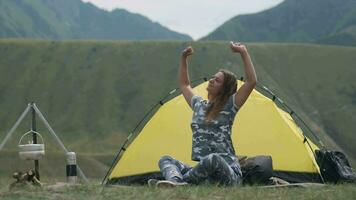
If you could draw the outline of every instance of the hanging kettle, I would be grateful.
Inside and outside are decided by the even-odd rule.
[[[32,130],[22,135],[22,136],[19,141],[18,147],[19,149],[19,157],[24,160],[38,160],[41,158],[45,155],[45,151],[44,142],[42,136],[37,132]],[[33,144],[33,141],[31,141],[27,144],[22,144],[22,141],[24,137],[31,133],[33,133],[37,135],[41,138],[42,143],[37,144]]]

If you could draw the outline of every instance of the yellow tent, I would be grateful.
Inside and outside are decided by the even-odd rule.
[[[234,146],[237,154],[247,156],[268,155],[272,156],[274,175],[291,181],[296,180],[308,181],[319,180],[319,169],[313,154],[314,150],[319,148],[314,143],[304,136],[301,130],[292,118],[290,114],[279,108],[272,99],[268,98],[256,90],[254,90],[245,104],[239,111],[236,116],[233,127],[232,137]],[[156,178],[160,176],[158,165],[158,160],[164,155],[169,155],[179,160],[192,166],[196,164],[191,158],[192,132],[191,134],[190,123],[193,113],[181,94],[163,104],[149,120],[140,132],[127,147],[123,147],[123,151],[119,154],[105,180],[108,184],[134,182],[144,182],[149,178]],[[194,88],[194,92],[206,98],[207,94],[207,81]],[[239,81],[238,86],[244,83]]]

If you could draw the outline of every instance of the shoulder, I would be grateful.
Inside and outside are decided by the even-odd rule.
[[[225,108],[230,111],[230,110],[234,112],[234,113],[239,112],[237,111],[241,108],[237,106],[235,102],[235,97],[236,93],[234,93],[234,94],[230,96],[226,104]]]
[[[193,97],[191,99],[190,105],[193,110],[195,106],[199,103],[205,100],[200,96],[198,95],[193,95]]]

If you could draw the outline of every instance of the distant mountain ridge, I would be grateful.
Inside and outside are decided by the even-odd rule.
[[[323,43],[323,41],[335,44],[354,44],[352,38],[356,37],[355,33],[348,32],[349,37],[340,37],[340,34],[344,32],[351,27],[356,25],[356,0],[286,0],[275,7],[256,14],[240,15],[233,18],[202,39],[203,40],[238,40],[248,42],[314,42]],[[350,36],[352,40],[349,42]],[[327,40],[328,37],[332,37]]]
[[[24,38],[47,39],[102,39],[115,40],[115,39],[126,40],[193,40],[190,36],[172,31],[158,23],[153,22],[149,19],[139,14],[134,14],[122,9],[116,9],[110,12],[99,8],[90,3],[85,3],[79,0],[0,0],[0,38]]]
[[[347,28],[333,35],[331,35],[321,38],[316,41],[316,43],[325,44],[335,44],[349,46],[356,46],[356,25]]]

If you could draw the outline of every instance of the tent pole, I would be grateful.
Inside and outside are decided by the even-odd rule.
[[[289,110],[291,117],[294,115],[304,126],[313,136],[319,143],[320,144],[322,149],[326,149],[325,145],[323,143],[320,139],[320,138],[316,136],[316,135],[304,121],[304,120],[300,119],[302,118],[296,113],[285,103],[277,96],[274,94],[265,86],[259,84],[256,86],[265,91],[274,97],[273,102],[276,98],[285,108],[285,109]],[[306,142],[315,159],[316,159],[316,155],[311,146],[307,138],[304,133],[305,132],[301,132],[304,138],[303,144],[304,143]],[[325,183],[324,179],[321,174],[320,169],[319,171],[319,175],[321,179],[322,182]],[[293,119],[298,126],[297,121]]]
[[[29,103],[26,108],[23,112],[10,130],[6,135],[3,141],[1,142],[0,147],[0,151],[1,151],[7,142],[18,127],[30,110],[32,111],[32,118],[31,129],[36,132],[36,124],[35,113],[37,113],[49,131],[56,140],[57,142],[65,153],[68,153],[68,151],[64,145],[51,127],[40,111],[37,107],[35,103]],[[87,183],[89,182],[87,178],[83,172],[77,164],[79,174],[83,180]],[[40,178],[38,173],[39,169],[39,164],[37,159],[35,162],[35,166],[36,178]],[[33,136],[33,142],[37,144],[37,140],[36,136]]]
[[[36,112],[49,131],[55,139],[65,153],[68,153],[68,151],[57,135],[51,127],[40,111],[36,105],[37,104],[33,104],[33,107]],[[83,180],[87,183],[89,182],[87,178],[80,168],[78,164],[77,165],[79,174]]]
[[[0,151],[2,150],[4,146],[7,142],[11,136],[17,128],[22,121],[29,111],[31,106],[30,105],[29,103],[26,108],[22,114],[20,116],[13,126],[7,134],[5,138],[0,145]]]
[[[109,174],[109,172],[110,174],[114,165],[115,165],[118,158],[121,154],[121,152],[126,148],[124,148],[127,143],[131,137],[132,135],[132,133],[130,133],[130,134],[126,139],[123,145],[121,145],[121,147],[119,151],[116,155],[109,169],[105,175],[103,179],[101,184],[104,185],[106,182],[107,178]]]
[[[37,131],[36,126],[36,113],[33,107],[34,103],[33,101],[31,104],[31,115],[32,113],[31,122],[31,130],[34,131],[32,134],[33,142],[33,144],[37,144],[37,134],[35,133]],[[38,180],[40,180],[39,167],[39,160],[34,160],[35,170],[35,175]]]

